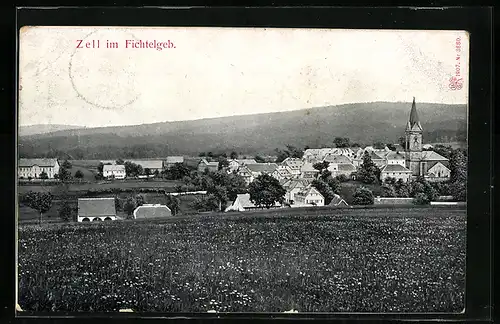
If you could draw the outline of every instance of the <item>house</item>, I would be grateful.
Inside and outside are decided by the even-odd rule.
[[[129,160],[127,161],[141,166],[143,170],[149,169],[151,173],[155,173],[156,171],[161,172],[163,169],[163,160]]]
[[[398,164],[404,166],[405,166],[405,156],[404,154],[399,152],[400,151],[391,151],[385,155],[386,164]]]
[[[280,181],[286,179],[290,179],[296,176],[291,172],[291,170],[288,166],[280,165],[278,165],[278,168],[274,170],[271,174],[274,178]]]
[[[331,201],[328,205],[328,206],[335,207],[347,207],[349,206],[345,200],[339,195],[338,194],[334,194],[334,196]]]
[[[207,168],[209,172],[214,172],[218,171],[218,169],[219,163],[216,161],[212,162],[208,162],[206,159],[202,159],[198,164],[197,168],[199,172],[204,172]]]
[[[44,171],[49,179],[54,179],[55,175],[59,173],[60,166],[57,159],[27,159],[21,158],[18,162],[18,177],[21,179],[32,178],[36,179],[41,177],[40,176]]]
[[[182,156],[169,156],[165,159],[167,160],[164,160],[163,165],[164,168],[168,168],[178,163],[183,164],[184,162],[184,157]]]
[[[418,114],[414,97],[408,121],[405,130],[405,164],[406,168],[412,171],[412,179],[421,176],[430,181],[448,181],[450,178],[450,172],[448,159],[433,151],[423,151],[423,129]]]
[[[108,178],[120,179],[124,179],[126,176],[126,170],[124,165],[118,165],[114,164],[116,165],[104,165],[103,168],[103,177]]]
[[[107,221],[116,220],[115,199],[113,198],[78,198],[78,213],[77,220],[78,222],[95,221]]]
[[[237,171],[239,167],[249,164],[254,164],[258,163],[254,160],[256,159],[231,159],[233,160],[229,160],[228,171],[229,172]]]
[[[250,199],[250,194],[246,193],[248,194],[238,194],[236,198],[232,204],[225,209],[225,212],[234,211],[245,211],[255,209],[261,209],[266,207],[259,207],[254,204]],[[282,207],[279,203],[275,203],[271,208],[278,208]]]
[[[412,175],[412,171],[406,168],[406,167],[399,164],[388,164],[381,168],[380,179],[383,183],[384,182],[386,178],[394,178],[397,180],[401,179],[405,182],[409,181],[410,180]]]
[[[247,184],[249,184],[255,180],[259,175],[266,174],[272,175],[275,170],[278,169],[278,165],[275,163],[257,163],[253,164],[246,164],[242,166],[238,169],[237,174],[244,178]]]
[[[291,179],[281,182],[282,186],[286,191],[285,197],[285,201],[290,204],[294,204],[295,198],[294,200],[295,194],[296,194],[301,191],[305,188],[310,185],[311,181],[311,180],[307,179],[293,178],[295,179]]]
[[[293,175],[299,176],[301,172],[301,167],[303,166],[304,162],[303,160],[296,158],[291,158],[289,157],[282,161],[280,165],[288,168]]]
[[[344,175],[347,177],[351,177],[352,173],[356,172],[356,167],[351,163],[341,163],[339,164],[330,164],[328,168],[327,168],[331,173],[333,177],[339,176],[340,175]]]
[[[166,206],[165,205],[157,204],[145,204],[141,206],[140,206],[135,209],[133,213],[134,217],[134,219],[149,219],[169,217],[172,216],[171,210]]]
[[[309,185],[294,195],[294,205],[301,206],[324,206],[324,198],[322,194],[315,188],[314,187]]]
[[[312,163],[305,163],[301,168],[301,172],[300,177],[306,179],[315,179],[319,173],[319,170],[318,170],[314,168]]]

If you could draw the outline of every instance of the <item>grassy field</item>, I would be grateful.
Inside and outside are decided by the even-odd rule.
[[[69,184],[69,192],[77,192],[86,191],[92,189],[128,188],[136,189],[145,188],[159,188],[174,192],[173,191],[174,187],[180,183],[179,181],[169,180],[152,180],[148,181],[142,180],[116,180],[97,183],[73,183]],[[18,193],[24,193],[30,191],[37,191],[41,192],[45,191],[52,192],[56,192],[62,187],[59,185],[18,185]]]
[[[294,210],[253,212],[243,216],[238,213],[233,214],[184,217],[158,221],[119,221],[110,223],[31,226],[20,226],[18,243],[19,303],[24,311],[116,311],[121,308],[131,308],[136,311],[167,312],[205,312],[209,310],[224,312],[282,312],[293,308],[301,312],[461,312],[464,306],[466,221],[466,209],[444,208],[390,208],[392,209]]]

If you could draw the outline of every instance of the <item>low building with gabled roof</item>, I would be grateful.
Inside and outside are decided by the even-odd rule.
[[[183,164],[184,162],[184,157],[182,156],[167,156],[163,163],[163,166],[164,168],[168,168],[176,164]]]
[[[54,179],[55,175],[59,173],[60,166],[58,160],[54,158],[50,159],[29,159],[21,158],[18,162],[18,176],[20,179],[33,178],[35,179],[40,178],[41,173],[45,173],[49,179]]]
[[[381,168],[381,172],[380,177],[381,181],[384,182],[386,178],[394,178],[397,180],[402,179],[402,181],[406,182],[410,180],[412,176],[412,171],[406,168],[406,167],[399,164],[388,164]]]
[[[110,179],[110,178],[119,179],[124,179],[126,176],[126,170],[124,165],[120,165],[114,164],[116,165],[103,165],[103,177]]]
[[[200,172],[204,172],[207,168],[209,172],[214,172],[218,171],[219,164],[217,161],[209,162],[205,159],[201,159],[198,164],[197,169]]]
[[[97,221],[107,221],[116,220],[115,198],[78,198],[78,209],[77,220],[78,222]]]

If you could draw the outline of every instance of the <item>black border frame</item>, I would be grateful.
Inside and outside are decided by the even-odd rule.
[[[492,153],[492,97],[493,67],[492,62],[493,10],[488,7],[461,8],[457,7],[435,8],[388,7],[384,8],[348,7],[299,7],[275,8],[267,7],[251,8],[229,7],[192,7],[179,9],[167,8],[113,8],[107,7],[77,8],[61,7],[57,9],[21,8],[16,11],[15,82],[17,90],[17,59],[19,28],[28,25],[79,26],[183,26],[254,27],[285,27],[363,29],[392,29],[465,30],[470,33],[469,136],[467,247],[466,310],[464,314],[386,314],[342,313],[306,315],[302,314],[248,313],[226,315],[197,313],[191,314],[86,313],[66,314],[29,314],[25,312],[14,315],[14,292],[16,259],[14,252],[8,252],[10,268],[0,282],[11,282],[10,286],[1,288],[2,293],[7,293],[7,298],[2,300],[2,315],[15,316],[16,320],[29,321],[31,316],[39,316],[36,321],[46,318],[65,321],[74,316],[96,319],[123,319],[131,317],[152,317],[151,319],[215,319],[220,318],[237,320],[252,319],[302,319],[306,318],[348,320],[418,320],[489,321],[492,317],[492,220]],[[15,244],[15,236],[11,234],[2,236],[4,248]],[[15,221],[13,217],[3,221],[7,231],[15,230]],[[14,121],[18,115],[14,112]],[[14,129],[14,137],[18,130]],[[15,104],[17,110],[17,96]]]

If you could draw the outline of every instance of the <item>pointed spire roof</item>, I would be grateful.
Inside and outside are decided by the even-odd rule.
[[[407,126],[407,130],[418,130],[422,130],[422,129],[417,111],[416,107],[415,98],[414,96],[409,119]],[[416,125],[416,129],[415,128]]]

